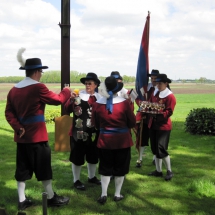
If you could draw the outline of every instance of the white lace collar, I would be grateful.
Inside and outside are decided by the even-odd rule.
[[[120,103],[126,100],[126,99],[123,98],[119,96],[115,95],[113,95],[113,104]],[[107,98],[105,97],[103,97],[97,101],[96,102],[100,104],[106,104],[107,102]]]
[[[84,101],[88,101],[90,96],[91,95],[84,90],[82,90],[81,92],[80,90],[79,97]],[[98,93],[96,91],[93,95],[95,96],[98,101],[99,99],[103,97]]]
[[[27,77],[15,85],[16,88],[23,88],[27,86],[31,86],[30,85],[41,83],[39,82],[34,80],[29,77]]]
[[[160,92],[159,94],[159,98],[164,98],[173,93],[167,88],[166,89]]]

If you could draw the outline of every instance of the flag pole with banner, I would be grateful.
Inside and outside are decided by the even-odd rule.
[[[150,13],[148,10],[148,15],[146,18],[146,20],[142,36],[139,53],[137,68],[135,85],[136,91],[138,95],[138,101],[143,101],[147,100],[147,88],[148,84],[149,64],[149,60],[148,56],[149,48],[149,40],[150,20]],[[142,141],[143,126],[144,120],[142,115],[141,112],[137,112],[136,117],[136,127],[135,125],[136,133],[135,131],[136,137],[136,148],[138,152],[140,158],[140,149]],[[141,166],[142,164],[141,163],[142,161],[138,159],[137,164],[137,165]]]
[[[148,56],[149,48],[149,39],[150,21],[150,13],[148,10],[148,15],[146,18],[146,20],[142,36],[142,38],[140,46],[138,61],[137,68],[136,77],[136,81],[135,85],[136,91],[140,100],[145,101],[143,100],[147,100],[147,92],[148,78],[147,74],[149,74],[149,60]]]

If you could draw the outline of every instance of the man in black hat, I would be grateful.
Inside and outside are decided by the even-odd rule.
[[[7,98],[7,102],[5,111],[5,115],[8,122],[14,130],[14,139],[17,144],[16,170],[15,175],[17,182],[19,200],[18,207],[19,210],[23,210],[33,204],[32,201],[25,196],[25,181],[31,179],[34,172],[38,181],[41,181],[48,195],[48,199],[47,202],[48,206],[59,206],[67,204],[70,201],[68,197],[59,196],[53,191],[52,186],[51,150],[48,143],[48,136],[44,116],[45,106],[46,104],[53,105],[59,105],[65,102],[71,96],[71,91],[69,87],[65,88],[58,94],[52,92],[43,84],[39,82],[43,72],[43,69],[47,69],[47,66],[42,66],[42,61],[38,58],[33,58],[25,60],[22,56],[22,53],[26,50],[22,48],[17,54],[17,58],[21,65],[20,69],[26,71],[26,78],[14,86],[9,92]]]
[[[128,94],[128,90],[123,87],[118,93],[117,91],[117,95],[123,98],[129,99],[127,98],[129,98]],[[118,71],[112,71],[110,75],[111,76],[115,78],[118,82],[123,82],[123,78],[122,77]]]
[[[121,190],[123,183],[125,175],[129,172],[130,161],[131,157],[131,147],[133,144],[132,139],[130,133],[130,129],[134,127],[135,123],[135,116],[131,107],[128,100],[124,98],[117,96],[117,92],[121,90],[123,86],[123,82],[119,82],[113,77],[111,76],[106,78],[104,83],[101,84],[101,91],[103,97],[93,104],[92,122],[99,131],[100,129],[100,134],[97,143],[99,150],[99,156],[100,160],[99,165],[99,174],[101,175],[101,179],[102,191],[101,196],[97,199],[98,203],[103,204],[107,201],[107,191],[110,180],[111,175],[114,174],[115,186],[115,192],[113,200],[116,202],[121,200],[125,197],[121,194]]]
[[[136,163],[136,167],[138,167],[138,168],[142,166],[142,159],[144,151],[146,146],[149,146],[149,131],[147,122],[146,115],[140,112],[138,112],[136,116],[136,122],[137,120],[136,129],[137,130],[136,137],[136,142],[139,154],[139,157]],[[152,73],[147,76],[151,78],[151,83],[148,84],[147,89],[147,99],[148,99],[152,96],[150,95],[155,95],[158,91],[157,87],[156,86],[156,79],[159,72],[159,71],[154,69],[150,72]],[[155,166],[155,156],[153,156],[153,163]],[[136,101],[138,105],[141,101],[137,99]]]
[[[129,102],[133,111],[134,111],[134,102],[133,104],[134,98],[132,102],[130,95],[129,97],[129,95],[131,91],[129,93],[129,90],[128,90],[123,87],[122,88],[122,89],[117,92],[117,94],[118,96],[129,100],[131,102]],[[114,77],[117,81],[118,82],[123,83],[123,79],[119,72],[117,71],[112,71],[110,75],[110,76]],[[111,180],[115,179],[114,178],[113,174],[111,177]]]
[[[155,161],[156,166],[156,170],[148,174],[150,176],[161,177],[163,176],[162,169],[162,163],[164,163],[167,171],[165,178],[166,181],[172,180],[173,174],[171,167],[170,157],[168,152],[168,148],[172,126],[171,117],[173,113],[176,103],[176,99],[169,87],[169,83],[171,83],[171,81],[166,74],[159,74],[156,79],[157,89],[158,87],[158,93],[154,96],[150,97],[149,101],[153,103],[157,103],[162,106],[162,113],[154,116],[153,114],[150,116],[149,125],[151,147],[152,153],[156,156]]]
[[[87,76],[80,79],[81,83],[85,84],[85,90],[81,91],[78,96],[74,91],[72,94],[70,99],[66,102],[65,106],[65,110],[69,113],[73,113],[73,124],[70,130],[70,143],[71,145],[70,160],[72,163],[72,168],[74,187],[79,190],[85,190],[85,186],[80,180],[81,167],[85,162],[85,158],[86,158],[88,170],[88,182],[99,185],[101,184],[100,179],[99,181],[95,175],[96,171],[96,166],[98,162],[98,153],[96,144],[97,136],[95,129],[91,124],[91,118],[92,104],[96,102],[102,96],[96,92],[96,88],[100,85],[100,81],[95,73],[89,72]]]

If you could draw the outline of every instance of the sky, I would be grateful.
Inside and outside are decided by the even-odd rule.
[[[215,0],[182,0],[178,1],[168,0],[116,0],[70,0],[70,17],[71,27],[70,32],[71,36],[70,41],[70,70],[77,71],[81,73],[93,72],[100,76],[109,76],[112,71],[119,71],[121,75],[136,76],[137,64],[141,39],[148,11],[150,11],[149,65],[149,72],[153,69],[158,69],[161,73],[165,73],[171,79],[198,79],[202,77],[209,79],[215,80]],[[61,31],[58,23],[61,22],[61,0],[5,0],[0,2],[0,76],[25,76],[24,71],[19,69],[20,65],[16,59],[17,51],[22,47],[27,49],[23,54],[24,59],[36,57],[42,59],[42,64],[50,68],[46,71],[61,70]]]

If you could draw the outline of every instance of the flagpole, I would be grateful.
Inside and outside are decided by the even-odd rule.
[[[145,97],[147,92],[148,78],[147,74],[149,73],[149,60],[148,56],[149,48],[149,39],[150,21],[150,11],[148,11],[148,14],[146,18],[145,25],[143,31],[142,37],[140,45],[139,55],[138,60],[136,78],[136,82],[135,86],[139,99],[144,100],[148,99]]]
[[[142,101],[147,100],[147,90],[148,82],[149,64],[149,60],[148,56],[149,48],[149,40],[150,20],[150,11],[148,11],[148,14],[146,18],[145,25],[143,31],[140,47],[139,55],[138,60],[136,77],[136,81],[135,85],[136,91],[141,102]],[[138,153],[138,154],[140,158],[140,154],[141,138],[143,126],[143,119],[141,119],[139,128],[140,130],[137,134],[138,144],[136,141]],[[138,157],[138,161],[140,162],[139,159]],[[140,111],[139,114],[141,114]]]

